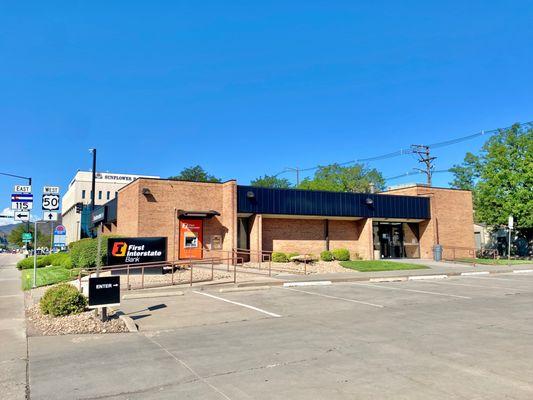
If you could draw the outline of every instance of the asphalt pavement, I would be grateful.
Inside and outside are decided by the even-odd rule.
[[[533,272],[492,275],[478,275],[399,282],[347,282],[321,286],[272,287],[266,290],[221,293],[216,287],[188,289],[183,295],[124,300],[120,308],[139,324],[139,333],[97,335],[79,335],[29,338],[31,399],[388,399],[533,399],[533,307]]]

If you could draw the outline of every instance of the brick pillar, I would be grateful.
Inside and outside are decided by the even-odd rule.
[[[262,214],[255,214],[250,217],[249,222],[250,236],[250,240],[251,262],[258,262],[261,256],[257,253],[262,251]]]

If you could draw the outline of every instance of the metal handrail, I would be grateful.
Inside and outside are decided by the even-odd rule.
[[[189,260],[181,260],[154,262],[135,264],[123,264],[101,268],[100,271],[105,272],[126,271],[127,277],[127,290],[131,290],[130,279],[130,274],[131,270],[141,270],[141,288],[144,289],[144,277],[146,269],[155,268],[161,268],[167,266],[174,268],[176,267],[190,267],[190,287],[194,283],[193,279],[194,269],[196,267],[200,268],[205,265],[211,265],[211,279],[204,280],[196,282],[210,281],[214,280],[214,267],[215,263],[221,264],[223,261],[230,260],[234,263],[233,274],[233,283],[237,283],[237,265],[239,264],[243,265],[243,258],[241,257],[227,259],[214,257],[209,259]],[[86,275],[91,275],[99,270],[96,268],[87,268],[79,270],[78,274],[78,284],[81,291],[81,287],[82,277]],[[171,275],[171,285],[174,285],[174,269]],[[180,272],[182,268],[177,268]]]

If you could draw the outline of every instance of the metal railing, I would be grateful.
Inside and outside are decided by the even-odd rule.
[[[100,268],[91,268],[81,269],[78,274],[78,282],[80,290],[82,286],[82,278],[87,275],[91,276],[97,273],[116,273],[125,276],[126,290],[132,290],[131,280],[137,281],[140,276],[140,288],[155,287],[174,285],[188,284],[191,286],[195,283],[214,281],[215,277],[215,271],[224,270],[219,267],[227,262],[231,261],[233,267],[233,271],[228,267],[226,272],[232,272],[232,283],[237,283],[237,267],[243,264],[243,259],[238,257],[234,258],[228,258],[214,257],[196,260],[182,260],[142,263],[138,264],[125,264],[109,266],[104,266]],[[146,273],[156,270],[162,269],[162,275],[152,275],[164,277],[166,275],[170,275],[170,279],[161,279],[155,284],[145,285],[145,279]],[[200,269],[211,271],[210,278],[204,279],[194,280],[194,273]],[[182,275],[189,274],[189,279],[182,281]],[[175,278],[176,272],[178,272],[177,283]]]
[[[442,261],[454,262],[468,263],[475,267],[476,265],[476,250],[475,248],[456,246],[442,246]]]
[[[233,248],[231,251],[227,250],[206,250],[206,253],[216,253],[227,254],[234,258],[240,258],[244,260],[246,259],[249,261],[245,261],[238,267],[242,269],[238,272],[243,272],[248,274],[263,275],[267,274],[270,278],[273,272],[284,273],[307,274],[307,263],[304,263],[303,273],[300,269],[290,268],[285,268],[277,266],[273,266],[272,261],[272,255],[273,251],[265,250],[254,250],[239,248]]]

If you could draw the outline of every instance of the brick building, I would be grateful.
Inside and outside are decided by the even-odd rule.
[[[135,237],[167,237],[168,258],[201,258],[211,255],[213,251],[230,252],[234,249],[247,249],[253,256],[272,251],[292,252],[317,255],[325,249],[347,248],[352,255],[367,259],[394,258],[431,258],[434,244],[442,244],[445,253],[453,251],[455,256],[471,256],[475,247],[473,224],[472,197],[469,191],[415,185],[391,190],[377,194],[363,193],[343,193],[289,189],[272,189],[238,185],[234,180],[221,183],[206,183],[144,178],[139,178],[119,190],[117,202],[106,206],[112,209],[105,213],[95,211],[95,215],[111,216],[102,220],[103,232]]]

